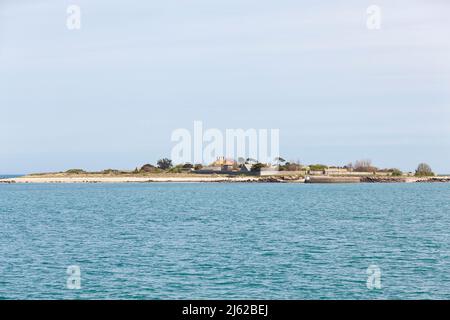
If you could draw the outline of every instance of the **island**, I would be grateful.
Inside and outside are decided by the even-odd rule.
[[[250,159],[242,159],[236,160],[219,157],[216,161],[206,166],[199,164],[192,164],[188,163],[173,165],[171,160],[166,158],[158,160],[157,165],[147,164],[133,170],[125,170],[109,169],[93,172],[86,171],[82,169],[70,169],[63,172],[37,173],[11,178],[0,179],[0,183],[128,183],[175,182],[200,182],[231,183],[235,182],[258,183],[413,183],[436,182],[450,182],[450,176],[434,174],[430,166],[424,163],[419,164],[415,172],[409,172],[405,173],[396,168],[386,169],[380,169],[372,165],[370,160],[361,160],[341,167],[337,166],[329,166],[320,164],[302,165],[297,162],[287,161],[279,156],[274,163],[266,164]]]

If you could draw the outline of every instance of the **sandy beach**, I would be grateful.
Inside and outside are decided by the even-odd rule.
[[[161,182],[246,182],[257,181],[258,177],[234,177],[220,176],[216,177],[206,176],[193,177],[179,176],[181,177],[171,176],[163,177],[159,176],[151,177],[129,176],[122,177],[120,176],[114,176],[110,177],[104,176],[95,177],[89,176],[82,176],[76,177],[72,176],[68,177],[48,176],[43,177],[33,176],[26,176],[22,177],[5,179],[0,179],[0,182],[7,183],[138,183]]]
[[[439,182],[450,182],[450,176],[426,177],[377,177],[373,176],[361,177],[325,176],[311,176],[304,178],[301,176],[270,176],[266,177],[254,176],[200,175],[188,175],[184,174],[176,175],[155,175],[139,176],[127,175],[123,176],[119,175],[114,176],[102,175],[81,175],[50,174],[46,175],[31,175],[13,178],[0,179],[0,183],[103,183],[148,183],[165,182],[188,183],[239,182],[255,183],[259,182],[274,183],[416,183]]]

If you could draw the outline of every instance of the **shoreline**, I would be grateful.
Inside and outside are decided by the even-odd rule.
[[[440,182],[445,183],[450,182],[450,176],[418,177],[388,177],[366,176],[359,177],[341,176],[308,176],[305,178],[301,176],[223,176],[202,176],[178,175],[131,176],[114,176],[74,175],[68,175],[64,176],[58,175],[29,175],[20,177],[0,179],[0,184],[28,184],[39,183],[43,184],[52,183],[62,183],[66,184],[79,183],[154,183],[169,182],[180,183],[184,182],[189,183],[284,183],[379,183],[433,183]]]

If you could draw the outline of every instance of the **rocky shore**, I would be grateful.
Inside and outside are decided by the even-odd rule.
[[[445,176],[439,177],[372,177],[366,176],[368,177],[361,177],[361,182],[370,183],[423,183],[444,182],[450,182],[450,177]]]
[[[12,184],[17,182],[13,180],[1,179],[0,178],[0,183],[7,184]]]
[[[417,182],[424,183],[430,183],[439,182],[443,183],[446,182],[450,182],[450,177],[434,177],[425,179],[419,180],[415,181]]]

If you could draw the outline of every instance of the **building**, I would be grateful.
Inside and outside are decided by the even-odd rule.
[[[243,173],[249,173],[251,172],[252,164],[244,163],[246,164],[242,164],[240,168],[240,171]]]
[[[222,165],[221,167],[221,171],[224,172],[229,172],[233,171],[234,167],[234,165],[224,164],[226,165]]]
[[[222,156],[221,157],[217,157],[216,161],[215,161],[210,165],[215,167],[228,166],[234,166],[236,165],[236,161],[232,159],[226,158]]]
[[[222,167],[220,166],[205,166],[207,167],[202,167],[201,169],[193,171],[196,173],[203,174],[214,174],[221,173],[222,169]]]

